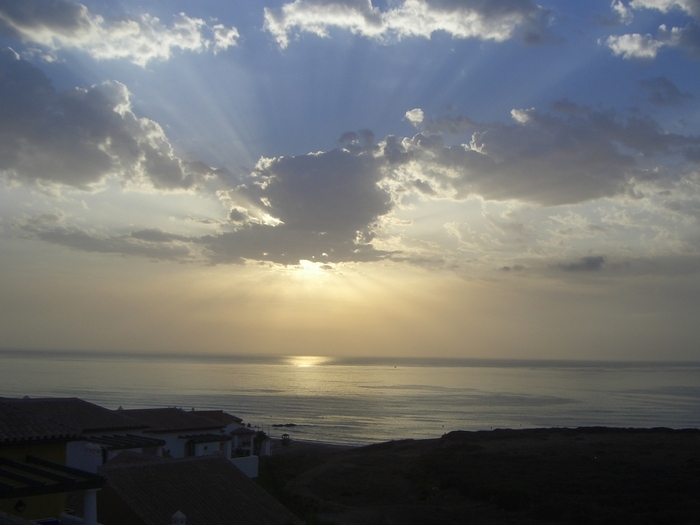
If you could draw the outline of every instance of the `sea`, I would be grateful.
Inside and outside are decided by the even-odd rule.
[[[287,433],[292,439],[359,445],[393,440],[436,438],[455,430],[477,431],[500,428],[571,427],[590,426],[700,428],[700,362],[638,362],[401,358],[347,358],[314,356],[154,355],[129,353],[0,349],[0,397],[77,397],[110,408],[179,407],[185,409],[223,409],[275,438]]]

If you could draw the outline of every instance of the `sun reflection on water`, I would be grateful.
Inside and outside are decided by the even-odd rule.
[[[291,356],[287,358],[287,364],[298,367],[302,368],[306,368],[321,365],[330,361],[330,358],[322,356]]]

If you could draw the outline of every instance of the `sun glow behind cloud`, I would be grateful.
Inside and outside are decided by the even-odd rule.
[[[186,16],[170,12],[167,4],[121,2],[108,17],[103,4],[29,0],[22,5],[53,5],[83,21],[86,34],[47,11],[34,11],[35,21],[18,17],[14,4],[0,1],[1,88],[6,104],[0,106],[0,248],[3,288],[0,344],[191,351],[333,354],[550,355],[558,349],[570,356],[640,351],[661,340],[698,333],[690,321],[698,306],[686,298],[698,289],[700,204],[698,86],[692,35],[698,15],[693,3],[638,1],[609,4],[561,3],[559,13],[528,1],[494,8],[489,3],[434,0],[379,2],[349,0],[277,2],[277,6],[241,2],[192,4]],[[663,25],[683,31],[642,60],[638,51],[624,58],[607,42]],[[139,32],[144,51],[123,43],[124,28]],[[71,41],[52,37],[59,29],[73,35]]]

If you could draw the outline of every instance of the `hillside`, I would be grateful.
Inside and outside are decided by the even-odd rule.
[[[498,430],[479,432],[452,432],[438,439],[396,441],[354,448],[295,443],[275,449],[276,453],[262,462],[260,482],[286,505],[310,523],[346,525],[455,524],[544,524],[697,523],[700,515],[700,430],[581,428],[577,429]]]

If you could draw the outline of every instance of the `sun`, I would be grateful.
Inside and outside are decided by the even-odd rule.
[[[318,284],[323,284],[328,277],[333,273],[334,266],[325,262],[318,262],[311,260],[301,259],[298,264],[292,267],[288,267],[295,278],[302,282]]]

